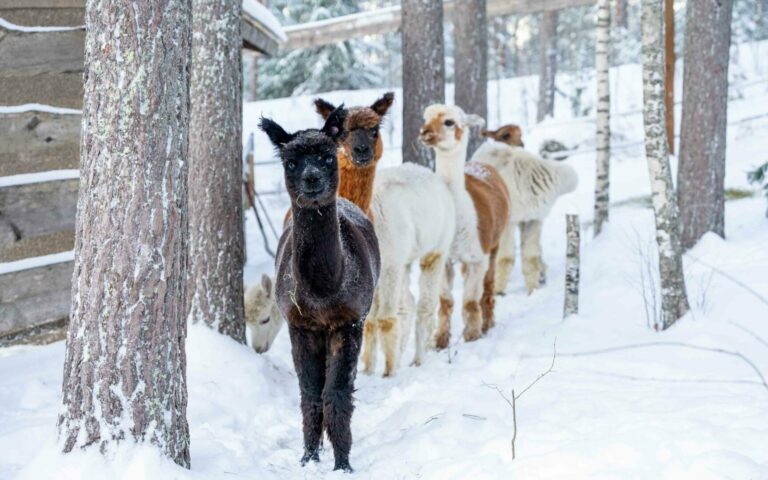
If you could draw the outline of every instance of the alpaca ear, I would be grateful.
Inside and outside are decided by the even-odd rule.
[[[385,115],[393,103],[394,99],[394,92],[386,92],[382,97],[378,99],[372,104],[370,108],[381,117]]]
[[[283,129],[283,128],[271,119],[262,117],[260,121],[259,127],[267,134],[274,146],[280,149],[294,137]]]
[[[268,275],[264,274],[263,273],[261,281],[261,284],[265,291],[267,295],[267,297],[271,297],[272,287],[272,283],[271,279]]]
[[[342,104],[330,113],[321,131],[332,139],[337,142],[343,138],[344,134],[344,122],[346,118],[347,112],[343,104]]]
[[[474,127],[481,127],[485,125],[485,120],[481,116],[474,114],[465,114],[465,121],[467,126]]]
[[[328,102],[321,98],[314,99],[315,108],[318,114],[320,114],[324,120],[327,120],[329,116],[333,111],[336,107],[332,104]]]

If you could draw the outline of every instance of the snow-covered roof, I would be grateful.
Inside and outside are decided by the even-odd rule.
[[[242,9],[244,14],[244,19],[249,20],[251,19],[260,24],[267,30],[267,33],[272,34],[279,43],[284,43],[287,41],[287,37],[280,23],[274,15],[263,5],[256,0],[243,0],[242,5]],[[246,14],[250,19],[245,18]]]

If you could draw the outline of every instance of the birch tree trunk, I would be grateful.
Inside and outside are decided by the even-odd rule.
[[[610,0],[598,0],[597,7],[596,54],[596,72],[597,94],[596,119],[596,176],[594,214],[594,235],[597,236],[601,233],[603,225],[609,218],[609,202],[610,142],[610,95],[609,72],[610,26]]]
[[[190,2],[185,0],[89,0],[86,9],[85,81],[81,149],[80,187],[78,200],[71,312],[67,336],[63,378],[63,409],[58,421],[60,443],[64,453],[89,446],[105,453],[120,442],[150,443],[181,466],[189,466],[189,432],[186,416],[187,401],[185,348],[186,326],[185,279],[187,272],[187,160],[189,109]]]
[[[552,116],[554,112],[555,92],[555,84],[557,53],[557,35],[558,11],[548,11],[543,14],[543,19],[541,29],[541,49],[539,83],[539,94],[537,108],[537,122],[540,122],[548,116]]]
[[[455,104],[462,108],[465,112],[479,115],[487,121],[488,117],[488,76],[487,72],[488,58],[488,24],[486,12],[486,0],[465,0],[456,3],[453,15],[454,33],[454,52]],[[468,160],[484,139],[479,134],[479,128],[472,128],[467,156]]]
[[[729,52],[731,32],[732,0],[711,1],[689,0],[686,10],[685,55],[680,154],[678,173],[678,199],[682,223],[682,243],[685,248],[690,248],[707,232],[712,231],[724,238],[724,187],[727,117]]]
[[[190,272],[187,289],[190,321],[201,321],[241,343],[245,343],[245,331],[243,293],[243,274],[244,250],[242,212],[242,131],[241,5],[239,0],[193,0],[192,69],[190,87],[190,135],[189,216],[189,256]]]
[[[578,314],[579,298],[580,264],[580,224],[578,215],[572,214],[566,214],[566,223],[567,246],[566,255],[565,287],[564,308],[564,318],[573,315]]]
[[[665,52],[665,99],[667,136],[669,151],[670,155],[675,153],[675,140],[674,103],[675,99],[674,92],[675,65],[676,61],[675,40],[675,25],[674,0],[664,0]]]
[[[403,89],[403,118],[402,153],[403,161],[418,163],[434,170],[433,152],[419,141],[419,133],[423,122],[422,115],[425,108],[434,103],[445,103],[445,78],[442,1],[404,0],[400,3],[402,7],[402,20],[401,29],[402,33]]]
[[[643,81],[645,143],[652,193],[652,200],[656,224],[656,237],[659,253],[659,266],[661,293],[661,310],[658,322],[654,327],[658,331],[669,327],[685,314],[689,309],[685,285],[679,234],[679,219],[668,156],[665,122],[664,83],[664,57],[662,0],[642,0],[642,35]]]

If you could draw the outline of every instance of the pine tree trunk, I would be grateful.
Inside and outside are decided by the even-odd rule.
[[[579,296],[580,264],[580,224],[578,215],[572,214],[566,214],[566,221],[567,246],[566,257],[565,287],[564,310],[564,318],[573,315],[578,314]]]
[[[727,116],[729,51],[733,1],[689,0],[686,12],[685,53],[683,100],[680,153],[678,173],[678,199],[682,223],[682,243],[685,248],[690,248],[707,232],[712,231],[724,238],[724,186]]]
[[[609,202],[610,142],[610,96],[609,73],[610,27],[610,0],[598,0],[597,9],[596,58],[597,105],[596,120],[596,146],[597,152],[594,215],[594,236],[601,234],[603,224],[609,220]]]
[[[616,0],[616,10],[614,24],[616,27],[623,28],[628,28],[628,0]]]
[[[675,199],[667,146],[665,122],[664,83],[664,57],[662,0],[642,0],[642,32],[644,120],[646,153],[652,190],[652,200],[656,224],[656,236],[659,254],[659,267],[661,291],[661,314],[654,328],[659,331],[668,328],[689,310],[685,286],[679,231],[679,216]]]
[[[71,311],[66,346],[63,380],[63,409],[58,421],[60,441],[65,452],[91,446],[105,453],[118,442],[149,442],[181,466],[189,466],[189,432],[186,417],[187,404],[185,346],[186,328],[185,279],[187,272],[187,152],[189,112],[190,4],[184,0],[89,0],[86,9],[85,80],[80,174]]]
[[[242,103],[241,36],[240,29],[241,7],[239,0],[193,0],[192,74],[190,84],[190,130],[189,221],[190,273],[187,291],[191,322],[201,321],[241,343],[245,343],[245,332],[243,294],[243,269],[244,251],[242,213],[242,164],[241,155]]]
[[[486,0],[467,0],[456,3],[453,15],[454,33],[454,56],[455,104],[462,108],[465,112],[479,115],[487,121],[488,117],[488,75],[487,71],[488,59],[488,24],[486,12]],[[468,160],[484,139],[479,135],[479,128],[473,128],[468,149]]]
[[[402,157],[404,162],[412,162],[423,165],[434,170],[434,159],[431,150],[419,142],[419,134],[423,121],[423,110],[432,103],[445,103],[445,78],[442,1],[402,0],[402,30],[403,112]]]
[[[546,116],[553,116],[554,112],[555,92],[555,81],[557,66],[557,35],[558,11],[548,11],[543,14],[543,19],[541,29],[541,46],[539,84],[539,94],[537,108],[537,122],[541,122]]]
[[[675,25],[674,0],[665,0],[664,14],[665,36],[665,99],[667,136],[669,151],[670,155],[675,153],[675,133],[674,110],[674,86],[676,55],[675,46]]]

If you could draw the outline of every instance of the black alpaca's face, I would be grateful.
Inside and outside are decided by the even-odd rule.
[[[293,201],[300,207],[308,207],[325,205],[335,201],[338,184],[337,152],[338,144],[344,137],[343,124],[347,113],[341,105],[329,115],[323,128],[319,130],[313,129],[304,130],[291,134],[287,133],[282,127],[270,119],[262,118],[260,128],[266,133],[279,152],[284,167],[286,186]]]
[[[324,135],[318,132],[303,132],[285,147],[281,153],[285,174],[286,187],[289,193],[300,207],[325,205],[334,201],[338,185],[337,152],[337,145]]]

